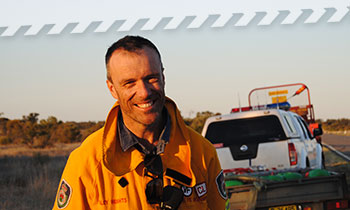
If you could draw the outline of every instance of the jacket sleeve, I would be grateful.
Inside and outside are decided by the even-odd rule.
[[[81,173],[79,168],[80,163],[79,158],[75,157],[74,151],[70,156],[67,162],[60,181],[59,184],[54,204],[53,210],[63,209],[72,210],[81,210],[90,209],[88,203],[88,198],[86,192],[85,186],[81,180]]]
[[[224,210],[227,197],[225,190],[225,185],[223,173],[219,160],[217,156],[216,150],[214,149],[213,157],[211,161],[210,162],[208,169],[208,198],[207,200],[209,208],[213,210],[215,209],[220,210],[220,209]]]

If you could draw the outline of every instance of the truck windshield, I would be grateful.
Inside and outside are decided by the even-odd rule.
[[[266,116],[251,118],[230,120],[211,123],[208,127],[205,137],[210,140],[213,144],[222,143],[226,146],[229,146],[233,144],[250,143],[256,143],[274,141],[279,140],[286,139],[286,136],[279,120],[277,116],[271,115],[270,116]]]

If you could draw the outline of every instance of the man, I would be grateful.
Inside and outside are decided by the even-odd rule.
[[[164,70],[160,54],[155,45],[148,40],[138,36],[126,36],[112,45],[106,53],[107,85],[110,92],[117,101],[108,114],[104,127],[89,136],[69,157],[60,182],[54,209],[190,209],[224,209],[226,197],[222,172],[215,149],[207,140],[185,125],[174,102],[165,96],[164,88],[165,84]]]

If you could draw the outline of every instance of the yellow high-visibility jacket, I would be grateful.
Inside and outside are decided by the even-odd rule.
[[[108,209],[136,210],[141,209],[159,209],[158,204],[148,204],[145,193],[146,184],[153,179],[144,175],[144,167],[143,163],[144,155],[132,147],[123,153],[121,149],[117,131],[117,119],[119,108],[117,101],[107,116],[104,127],[90,135],[81,145],[70,154],[60,181],[53,209],[68,209],[72,210],[89,209],[95,210]],[[224,184],[222,170],[215,149],[210,142],[185,124],[174,102],[167,97],[165,105],[172,121],[169,141],[165,148],[164,153],[160,154],[163,163],[164,173],[164,186],[171,185],[181,188],[184,193],[184,198],[178,209],[194,209],[198,210],[209,209],[221,210],[225,208],[226,195],[224,189]]]

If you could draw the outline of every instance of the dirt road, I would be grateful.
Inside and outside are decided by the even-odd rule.
[[[343,136],[331,134],[323,134],[322,137],[322,142],[332,146],[333,147],[339,151],[343,153],[348,156],[350,156],[350,136]]]

